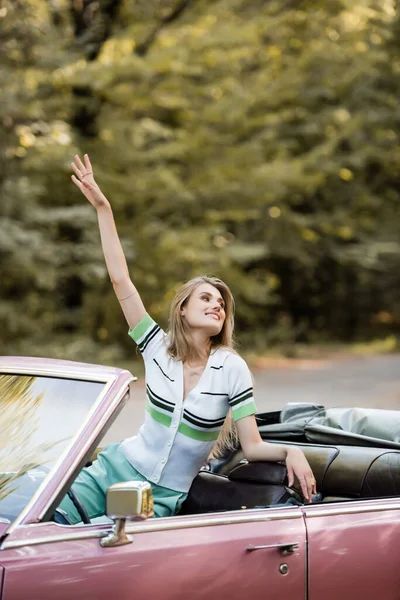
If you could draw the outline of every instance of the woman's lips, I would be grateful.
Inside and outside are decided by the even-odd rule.
[[[210,316],[215,317],[218,321],[220,318],[218,313],[209,312],[205,314],[207,315],[205,316]]]

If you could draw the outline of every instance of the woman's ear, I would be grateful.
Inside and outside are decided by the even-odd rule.
[[[186,298],[182,303],[180,306],[180,315],[181,317],[185,317],[186,315],[188,303],[189,298]]]

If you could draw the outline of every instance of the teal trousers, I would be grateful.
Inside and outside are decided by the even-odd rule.
[[[97,459],[88,467],[84,467],[71,487],[85,508],[90,519],[94,519],[105,515],[106,507],[106,489],[113,484],[131,480],[147,481],[128,461],[121,450],[119,444],[111,444],[98,454]],[[173,490],[151,483],[153,496],[155,517],[171,516],[177,513],[187,496],[186,493]],[[69,497],[65,496],[59,507],[66,512],[71,523],[75,524],[81,521],[79,514]]]

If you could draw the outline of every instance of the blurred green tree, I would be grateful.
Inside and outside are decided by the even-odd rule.
[[[165,325],[168,303],[178,282],[201,272],[215,272],[230,284],[237,300],[238,332],[245,343],[261,349],[268,343],[366,338],[399,328],[399,86],[398,19],[391,2],[355,1],[283,3],[273,0],[158,1],[154,0],[82,2],[33,0],[7,5],[0,48],[7,59],[2,67],[3,161],[0,178],[3,201],[0,210],[5,233],[0,242],[4,284],[0,306],[4,349],[103,361],[120,360],[129,350],[126,327],[104,269],[94,214],[68,182],[69,161],[76,151],[89,151],[101,186],[113,204],[131,271],[150,312]]]

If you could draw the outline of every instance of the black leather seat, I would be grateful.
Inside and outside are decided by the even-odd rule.
[[[294,443],[303,450],[317,480],[317,491],[322,494],[323,501],[340,501],[366,498],[400,496],[400,450],[373,447]],[[240,449],[225,457],[224,461],[211,461],[212,468],[216,470],[219,474],[231,477],[231,474],[244,457]],[[291,442],[267,440],[273,443],[291,445]]]
[[[297,501],[302,502],[301,496],[294,490],[287,487],[287,474],[285,465],[277,463],[263,462],[239,464],[231,470],[228,475],[219,474],[208,471],[201,471],[198,476],[194,479],[187,498],[179,514],[194,514],[268,506],[286,503],[289,499],[293,498]]]
[[[370,466],[363,482],[361,493],[361,497],[386,496],[400,496],[400,452],[386,451],[376,458]]]

